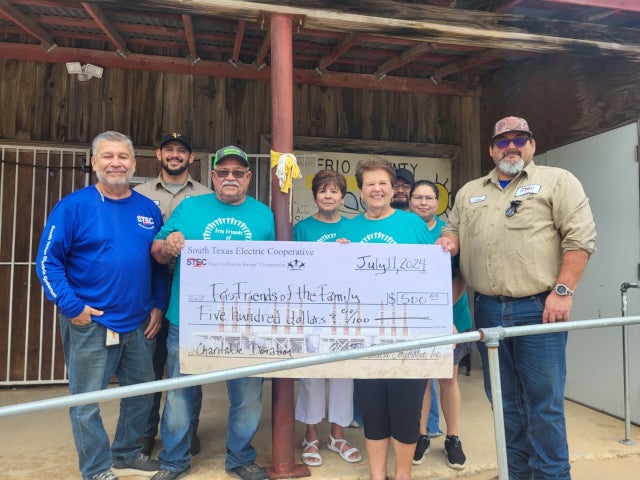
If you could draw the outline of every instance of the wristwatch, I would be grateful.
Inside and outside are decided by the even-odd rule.
[[[575,292],[568,287],[567,285],[563,284],[557,284],[554,288],[555,293],[560,296],[573,296]]]

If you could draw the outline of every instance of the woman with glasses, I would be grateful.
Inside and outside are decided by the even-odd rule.
[[[461,403],[461,396],[457,378],[458,367],[461,359],[472,351],[472,343],[463,343],[456,346],[454,350],[454,365],[452,378],[443,378],[439,379],[441,405],[446,423],[446,429],[447,433],[444,445],[444,451],[448,466],[455,469],[463,469],[466,462],[466,457],[462,449],[461,443],[458,438]],[[438,207],[439,191],[435,184],[427,180],[418,180],[410,192],[410,210],[415,213],[423,219],[435,239],[439,238],[441,230],[446,223],[436,215]],[[453,287],[452,291],[454,303],[453,312],[454,332],[462,332],[469,330],[472,325],[472,320],[464,280],[460,274],[458,267],[458,257],[454,257],[452,267],[453,275]],[[426,455],[430,450],[430,438],[427,431],[427,419],[432,401],[432,394],[431,389],[427,387],[423,400],[420,424],[420,434],[414,455],[413,464],[422,464]]]
[[[334,242],[343,235],[342,231],[347,219],[342,216],[339,211],[343,204],[347,189],[346,180],[343,175],[333,170],[325,169],[316,173],[312,181],[312,190],[317,212],[296,224],[293,230],[293,240],[300,241]],[[320,466],[323,462],[319,450],[319,438],[316,425],[325,417],[325,379],[317,378],[302,378],[299,382],[299,386],[295,412],[295,419],[307,425],[305,437],[302,443],[302,462],[309,466]],[[353,419],[353,379],[329,379],[329,403],[328,416],[331,423],[328,448],[340,455],[343,460],[353,463],[363,460],[360,451],[346,440],[344,428],[350,425]]]

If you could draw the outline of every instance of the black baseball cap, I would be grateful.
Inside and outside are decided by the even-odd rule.
[[[192,150],[190,141],[187,136],[177,132],[172,132],[163,138],[160,144],[160,149],[165,145],[170,142],[175,141],[182,143],[188,150],[191,154]]]
[[[404,168],[398,168],[395,173],[396,177],[404,180],[412,187],[414,186],[415,182],[414,175],[408,170]]]

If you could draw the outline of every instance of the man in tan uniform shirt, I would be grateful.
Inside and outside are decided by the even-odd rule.
[[[505,327],[569,321],[572,297],[590,256],[595,250],[595,227],[588,200],[578,179],[565,169],[534,165],[535,141],[526,119],[507,117],[496,122],[489,149],[496,166],[487,176],[471,181],[461,188],[438,243],[454,255],[459,251],[462,275],[475,293],[475,320],[477,328]],[[564,391],[566,372],[566,332],[507,338],[500,342],[499,353],[509,476],[512,480],[571,479],[564,413]],[[491,398],[486,345],[480,342],[478,346],[482,357],[487,395]]]
[[[212,193],[209,188],[192,179],[188,170],[195,158],[189,138],[183,134],[174,132],[165,136],[156,150],[156,155],[161,167],[161,172],[157,178],[136,186],[134,190],[153,200],[160,209],[165,222],[180,202],[187,197]],[[151,455],[158,429],[161,392],[156,392],[144,435],[140,440],[143,446],[143,452],[147,455]],[[168,321],[164,318],[161,331],[157,335],[156,350],[154,356],[154,367],[156,379],[162,379],[164,373],[167,356],[166,340],[168,329]],[[192,423],[193,431],[191,447],[191,454],[197,454],[200,449],[200,443],[197,434],[202,395],[201,387],[197,387],[195,396]],[[175,268],[174,264],[169,266],[169,286]]]

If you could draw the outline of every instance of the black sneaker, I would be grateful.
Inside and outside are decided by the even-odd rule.
[[[169,471],[169,470],[162,469],[155,474],[155,475],[151,477],[151,480],[177,480],[184,477],[189,473],[190,467],[186,469],[178,472]]]
[[[412,463],[416,465],[422,464],[424,462],[426,454],[430,452],[430,437],[427,435],[420,435],[417,443]]]
[[[269,480],[268,474],[265,469],[252,462],[252,463],[244,465],[231,469],[230,472],[234,474],[243,480]]]
[[[149,456],[142,453],[139,453],[135,458],[127,463],[114,463],[112,468],[118,470],[117,474],[121,476],[143,475],[150,473],[156,473],[160,468],[160,462],[157,460],[150,459]]]
[[[463,451],[461,443],[457,436],[453,435],[447,435],[444,445],[444,453],[446,457],[446,462],[449,467],[456,469],[465,469],[466,457]]]

